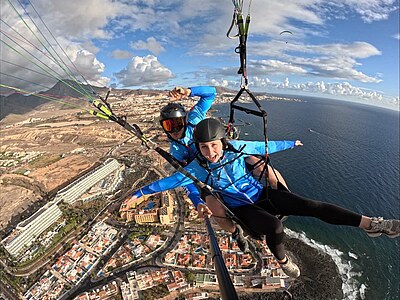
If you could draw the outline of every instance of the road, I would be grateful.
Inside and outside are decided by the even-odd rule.
[[[0,296],[2,296],[6,299],[9,300],[7,299],[13,300],[20,299],[21,297],[15,293],[12,287],[6,283],[0,280]]]
[[[78,295],[88,290],[88,286],[90,282],[90,275],[94,273],[96,273],[103,268],[103,267],[112,256],[121,246],[127,239],[128,238],[128,234],[126,230],[122,230],[120,234],[121,238],[119,240],[106,255],[102,256],[100,261],[97,265],[92,267],[92,269],[86,274],[87,278],[85,279],[80,283],[76,285],[70,290],[59,298],[60,300],[71,299],[75,298]]]
[[[80,294],[105,285],[114,281],[126,281],[126,272],[141,270],[148,268],[152,269],[157,268],[164,267],[162,258],[176,246],[185,230],[184,221],[184,201],[177,192],[173,191],[177,200],[176,214],[178,218],[173,230],[170,234],[167,241],[164,246],[140,259],[137,263],[125,266],[113,271],[110,276],[96,280],[90,279],[90,275],[82,282],[62,297],[60,299],[64,300],[68,299],[72,299]],[[126,232],[123,239],[122,239],[114,246],[112,251],[102,258],[103,263],[96,266],[96,270],[90,270],[93,272],[98,272],[108,260],[117,250],[128,237],[134,227],[118,224],[117,222],[112,222],[114,226],[118,227]],[[210,270],[204,270],[204,273],[214,273]],[[118,200],[119,200],[126,195],[121,195]],[[199,273],[203,273],[201,270]]]
[[[72,299],[80,294],[116,280],[117,278],[125,281],[127,272],[145,268],[159,268],[163,266],[161,259],[165,254],[173,249],[180,238],[184,229],[184,213],[182,208],[183,204],[183,199],[178,199],[179,195],[174,191],[177,202],[177,211],[178,219],[171,238],[164,246],[141,260],[137,264],[124,267],[118,269],[105,278],[95,281],[91,281],[89,277],[66,294],[65,294],[60,298],[61,300]],[[101,257],[105,264],[109,259],[125,241],[129,235],[129,231],[127,230],[125,235],[107,256]],[[100,270],[104,264],[96,266],[96,270]],[[143,265],[149,262],[150,262],[150,265]]]

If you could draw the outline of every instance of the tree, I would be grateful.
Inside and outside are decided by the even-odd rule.
[[[186,272],[185,275],[185,277],[189,283],[191,283],[195,281],[195,274],[191,272]]]

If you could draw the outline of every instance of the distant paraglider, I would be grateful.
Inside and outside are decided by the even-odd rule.
[[[280,35],[285,34],[283,33],[293,34],[291,31],[285,30],[281,32],[280,31]]]
[[[293,33],[291,31],[285,30],[281,32],[280,31],[280,35],[284,35],[289,34],[293,35]],[[289,42],[285,41],[286,44]]]

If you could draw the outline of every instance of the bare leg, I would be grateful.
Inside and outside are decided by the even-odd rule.
[[[210,195],[205,198],[208,207],[209,207],[213,214],[214,218],[219,226],[224,230],[231,233],[235,232],[236,228],[236,226],[232,219],[226,216],[226,212],[224,207],[222,205],[214,196]]]
[[[360,222],[359,228],[366,229],[370,228],[372,219],[363,215]]]
[[[268,165],[268,181],[271,187],[275,189],[277,189],[278,185],[278,181],[282,184],[287,188],[287,185],[283,177],[277,169],[273,170],[271,166]],[[250,156],[245,159],[246,163],[253,165],[257,165],[256,166],[252,173],[254,177],[258,178],[261,174],[261,173],[264,169],[265,162],[264,161],[260,161],[260,158],[254,156]]]
[[[268,174],[268,179],[271,186],[273,188],[277,189],[278,187],[278,181],[284,186],[288,189],[287,184],[280,172],[276,169],[272,169],[272,167],[270,166],[268,166],[269,176]]]

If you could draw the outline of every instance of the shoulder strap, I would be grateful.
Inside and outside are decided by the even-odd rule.
[[[207,172],[208,173],[206,178],[204,182],[206,185],[211,175],[211,170],[207,163],[206,159],[201,156],[202,155],[196,154],[196,156],[195,158],[198,162],[200,166],[204,168]]]
[[[226,151],[230,151],[236,153],[242,153],[243,147],[244,149],[245,145],[239,149],[236,149],[231,143],[227,142],[227,144]]]

